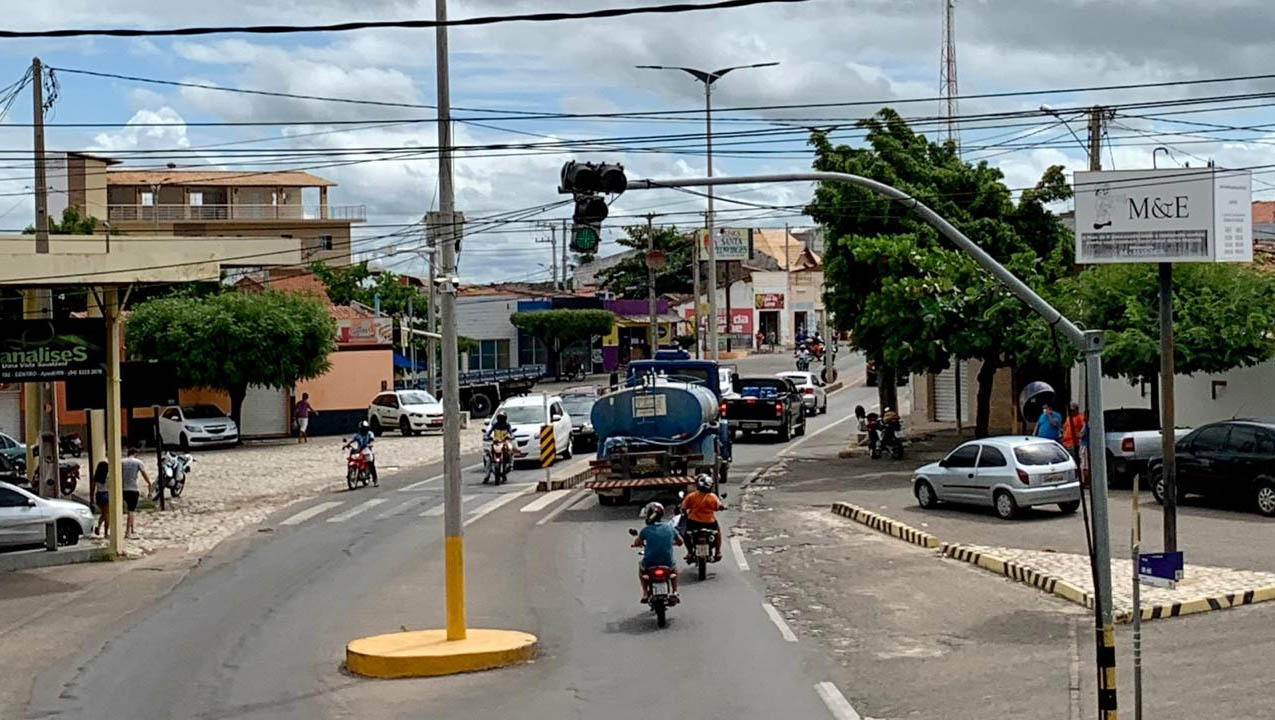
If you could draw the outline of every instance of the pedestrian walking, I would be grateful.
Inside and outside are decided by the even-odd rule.
[[[319,414],[309,402],[309,397],[308,393],[303,393],[302,398],[296,403],[295,410],[295,416],[297,420],[298,428],[298,444],[304,443],[308,443],[308,427],[310,416]]]
[[[1039,437],[1060,441],[1062,437],[1063,420],[1061,414],[1053,410],[1049,404],[1043,404],[1041,414],[1037,421],[1035,434]]]
[[[153,490],[153,484],[146,471],[144,462],[138,457],[139,449],[135,447],[130,447],[126,458],[121,461],[121,472],[123,500],[127,515],[126,531],[124,537],[132,537],[134,530],[134,515],[139,499],[138,475],[140,474],[147,484],[149,497]]]
[[[90,495],[99,513],[98,521],[94,529],[94,535],[101,535],[109,531],[109,498],[108,485],[109,465],[104,461],[100,461],[95,468],[90,480]]]

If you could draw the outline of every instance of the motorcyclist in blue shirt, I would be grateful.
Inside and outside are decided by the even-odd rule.
[[[368,422],[365,420],[359,423],[357,432],[350,442],[350,446],[353,448],[354,452],[361,452],[366,449],[370,449],[374,441],[375,437]],[[370,453],[369,468],[372,481],[374,486],[379,486],[378,477],[373,453]]]

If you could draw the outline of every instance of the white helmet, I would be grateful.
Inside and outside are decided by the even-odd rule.
[[[665,510],[663,504],[658,502],[652,501],[643,507],[640,516],[645,520],[646,524],[651,525],[658,523],[662,520]]]

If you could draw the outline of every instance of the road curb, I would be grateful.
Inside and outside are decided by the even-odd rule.
[[[1090,594],[1058,577],[1038,571],[1028,566],[955,543],[941,543],[940,554],[944,557],[968,563],[1004,576],[1017,582],[1032,586],[1087,608],[1093,608],[1093,599]],[[1117,622],[1129,622],[1129,617],[1122,620],[1117,616]]]
[[[1247,590],[1242,592],[1203,597],[1179,603],[1163,604],[1142,608],[1142,617],[1143,621],[1169,618],[1214,611],[1275,600],[1275,585]],[[1116,618],[1120,622],[1131,622],[1131,613],[1124,613],[1124,618]]]
[[[41,549],[0,554],[0,573],[63,565],[101,561],[106,559],[107,551],[105,547],[86,546],[73,548],[61,548],[56,551]]]
[[[593,473],[588,464],[589,460],[587,458],[575,464],[574,467],[580,468],[560,478],[552,477],[547,482],[542,480],[537,483],[536,492],[545,492],[553,490],[568,489],[576,487],[586,480],[592,478]]]
[[[346,667],[350,672],[367,677],[388,679],[412,677],[429,677],[493,669],[532,660],[537,653],[538,641],[535,636],[519,631],[469,628],[465,640],[449,641],[445,630],[439,629],[402,632],[356,639],[347,645]]]
[[[832,512],[879,531],[923,548],[934,549],[940,546],[938,538],[931,534],[914,528],[881,515],[852,504],[838,501],[833,503],[831,508]]]

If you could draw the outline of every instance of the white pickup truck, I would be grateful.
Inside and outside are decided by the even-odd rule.
[[[1132,482],[1133,476],[1143,474],[1149,461],[1161,455],[1162,446],[1159,415],[1149,408],[1120,408],[1104,411],[1105,440],[1109,484]],[[1190,432],[1191,428],[1174,428],[1175,440],[1180,439]]]

